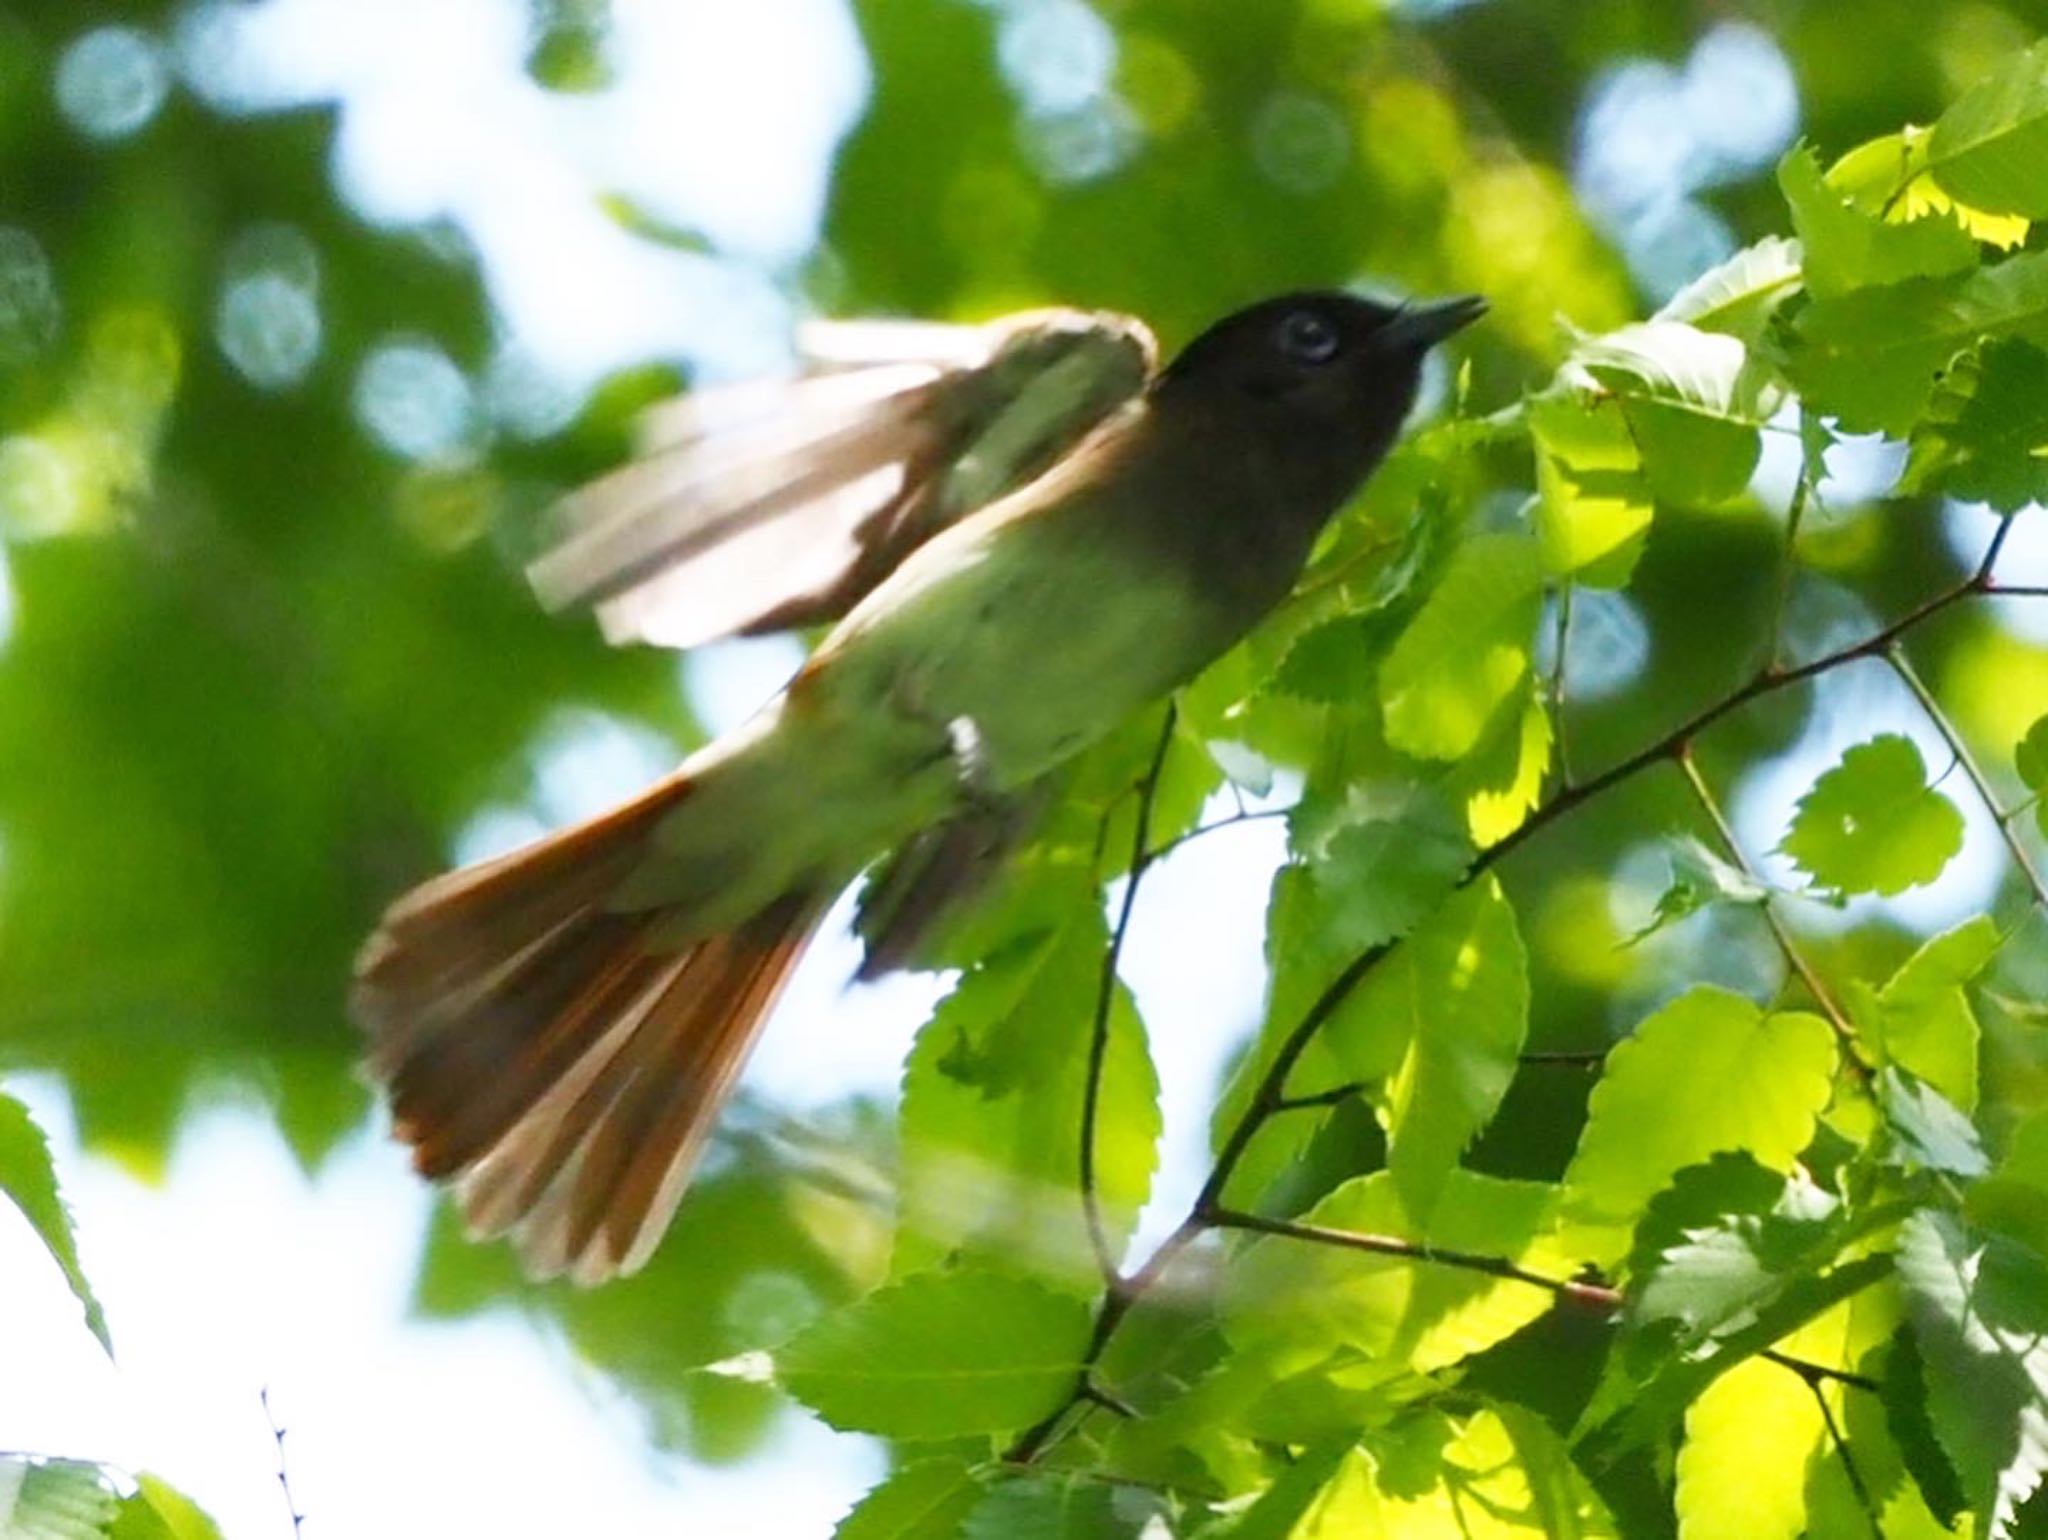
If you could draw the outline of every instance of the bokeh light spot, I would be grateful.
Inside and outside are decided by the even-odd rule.
[[[162,106],[169,87],[169,74],[159,45],[146,33],[131,27],[108,26],[81,35],[65,50],[56,69],[55,90],[58,109],[76,130],[90,138],[107,141],[128,137],[146,125]]]
[[[1127,105],[1113,97],[1106,97],[1074,111],[1048,116],[1027,118],[1019,128],[1023,148],[1039,174],[1048,182],[1070,184],[1095,180],[1114,172],[1133,155],[1141,138],[1138,121]]]
[[[997,42],[998,63],[1004,78],[1027,111],[1037,117],[1073,113],[1098,99],[1106,91],[1117,63],[1116,36],[1098,14],[1079,0],[1027,0],[1011,7],[1000,24]]]
[[[23,434],[0,440],[0,536],[10,540],[29,539],[63,532],[75,526],[84,500],[73,462],[44,436]]]
[[[0,366],[21,364],[48,345],[57,335],[61,314],[53,271],[40,243],[28,230],[0,225]]]
[[[418,339],[401,338],[382,343],[371,352],[359,372],[355,393],[356,414],[372,436],[392,451],[416,461],[446,457],[471,444],[477,432],[474,396],[466,376],[437,345]]]
[[[1296,93],[1280,93],[1263,104],[1251,127],[1253,156],[1265,178],[1288,191],[1305,195],[1327,189],[1342,173],[1350,156],[1351,138],[1348,122],[1333,104],[1322,98]]]
[[[259,389],[283,389],[301,382],[318,357],[322,324],[315,294],[277,272],[260,272],[231,280],[222,291],[216,317],[216,333],[223,352],[238,371]]]

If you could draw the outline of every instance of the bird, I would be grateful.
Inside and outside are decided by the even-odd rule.
[[[432,878],[393,902],[357,958],[351,1009],[368,1035],[365,1062],[421,1175],[450,1184],[473,1237],[511,1236],[529,1275],[593,1285],[644,1266],[674,1214],[692,1168],[783,986],[835,897],[866,870],[863,976],[912,963],[935,925],[991,878],[1060,764],[1197,675],[1288,596],[1322,528],[1388,454],[1416,401],[1425,354],[1485,312],[1478,296],[1408,304],[1322,289],[1278,295],[1224,315],[1161,368],[1150,330],[1130,315],[1052,308],[969,327],[913,322],[826,322],[802,339],[808,366],[796,379],[709,387],[650,409],[636,459],[562,502],[556,537],[527,570],[544,607],[591,608],[609,641],[688,647],[725,635],[829,625],[781,694],[624,805],[504,855]]]

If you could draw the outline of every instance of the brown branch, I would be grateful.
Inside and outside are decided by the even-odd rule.
[[[1961,769],[1992,816],[2013,859],[2029,883],[2037,903],[2048,907],[2048,883],[2029,855],[1981,767],[1958,730],[1905,655],[1901,646],[1887,647],[1884,657],[1950,748]]]
[[[1787,964],[1803,982],[1839,1038],[1848,1064],[1867,1081],[1873,1070],[1865,1056],[1853,1025],[1796,943],[1790,930],[1767,894],[1757,904]],[[1745,856],[1732,826],[1700,772],[1688,746],[1680,751],[1676,761],[1737,869],[1761,888],[1764,881]]]
[[[1567,1302],[1607,1313],[1619,1310],[1625,1302],[1622,1293],[1606,1284],[1580,1279],[1560,1279],[1528,1271],[1507,1258],[1433,1247],[1425,1243],[1398,1237],[1351,1231],[1264,1216],[1231,1209],[1211,1209],[1203,1215],[1207,1223],[1219,1228],[1245,1230],[1377,1255],[1400,1258],[1483,1274],[1540,1288]]]

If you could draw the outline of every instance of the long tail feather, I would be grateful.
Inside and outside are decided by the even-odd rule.
[[[659,942],[661,914],[615,912],[607,902],[665,815],[689,795],[689,781],[675,776],[625,808],[508,856],[431,881],[393,905],[358,961],[355,1010],[370,1032],[369,1070],[388,1090],[396,1130],[425,1176],[454,1182],[470,1228],[480,1234],[514,1233],[529,1272],[593,1283],[643,1265],[672,1215],[690,1170],[773,1004],[824,910],[823,898],[803,893],[782,898],[736,929],[678,949]]]

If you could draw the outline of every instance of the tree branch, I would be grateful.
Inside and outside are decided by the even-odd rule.
[[[1841,1378],[1838,1372],[1773,1353],[1761,1355],[1799,1375],[1813,1395],[1829,1438],[1840,1460],[1853,1493],[1875,1540],[1883,1540],[1882,1510],[1873,1497],[1852,1457],[1847,1441],[1828,1401],[1823,1382],[1825,1378]]]
[[[1787,964],[1803,982],[1839,1038],[1847,1061],[1863,1079],[1868,1079],[1873,1069],[1864,1055],[1854,1027],[1795,941],[1768,894],[1757,904]],[[1765,884],[1742,850],[1734,830],[1700,772],[1688,746],[1678,752],[1677,763],[1737,869],[1760,887]]]
[[[1108,1239],[1098,1188],[1095,1148],[1102,1078],[1106,1059],[1121,954],[1131,922],[1139,887],[1151,858],[1147,848],[1154,801],[1177,721],[1177,707],[1170,700],[1163,715],[1160,735],[1138,791],[1131,860],[1121,907],[1104,956],[1091,1031],[1080,1130],[1079,1181],[1090,1243],[1106,1286],[1115,1287],[1120,1280],[1120,1266]]]
[[[1401,1258],[1483,1274],[1540,1288],[1569,1303],[1611,1314],[1625,1303],[1622,1293],[1606,1284],[1578,1279],[1559,1279],[1525,1270],[1507,1258],[1432,1247],[1425,1243],[1398,1237],[1350,1231],[1221,1208],[1205,1212],[1205,1222],[1219,1228],[1245,1230],[1378,1255]]]
[[[2028,881],[2038,903],[2048,907],[2048,886],[2012,826],[2012,821],[1997,799],[1994,789],[1961,734],[1904,654],[1903,648],[1894,645],[1887,648],[1883,656],[1944,739],[1984,805],[1990,811],[2011,856]]]

